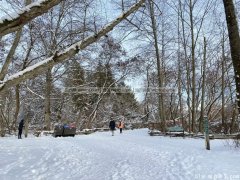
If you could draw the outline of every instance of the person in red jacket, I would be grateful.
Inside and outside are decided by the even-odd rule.
[[[120,129],[120,133],[122,133],[122,129],[124,128],[124,124],[123,121],[119,121],[118,128]]]

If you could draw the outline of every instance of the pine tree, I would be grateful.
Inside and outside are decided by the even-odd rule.
[[[121,115],[127,115],[133,113],[138,112],[138,103],[133,92],[132,91],[124,82],[119,82],[117,86],[115,89],[116,89],[116,95],[114,98],[114,103],[113,110],[116,114]]]
[[[84,89],[85,77],[85,72],[84,70],[79,63],[75,60],[72,60],[67,66],[67,76],[64,82],[66,90],[66,91],[70,96],[73,104],[77,111],[78,110],[83,110],[86,105],[86,90]]]
[[[103,63],[99,62],[95,72],[94,75],[93,75],[96,87],[102,89],[102,87],[105,92],[107,89],[111,89],[111,88],[115,87],[115,83],[114,85],[115,80],[113,76],[113,74],[111,68],[109,64],[102,65],[102,64]],[[109,95],[110,91],[110,90],[108,90],[107,92]]]

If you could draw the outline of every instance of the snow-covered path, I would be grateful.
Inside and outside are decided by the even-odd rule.
[[[101,132],[85,136],[80,136],[60,138],[47,137],[33,138],[29,138],[20,140],[13,138],[0,138],[0,180],[7,180],[24,179],[29,180],[67,179],[76,180],[82,179],[85,180],[167,180],[220,179],[225,179],[240,180],[240,168],[239,164],[240,156],[240,151],[235,149],[231,149],[225,146],[225,141],[215,140],[211,141],[211,150],[207,151],[204,147],[204,140],[200,139],[160,137],[156,136],[152,137],[147,134],[147,129],[140,129],[142,130],[124,131],[122,135],[117,132],[112,137],[109,132]]]

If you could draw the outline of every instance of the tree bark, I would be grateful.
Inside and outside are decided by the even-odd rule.
[[[226,130],[227,130],[225,122],[225,94],[224,96],[225,88],[225,77],[224,79],[225,73],[225,65],[224,67],[225,61],[225,53],[224,40],[224,36],[223,34],[222,45],[222,63],[221,61],[222,67],[222,90],[221,95],[222,93],[221,97],[222,95],[222,113],[221,111],[222,119],[222,126],[224,130],[225,135],[226,134]]]
[[[236,17],[236,15],[234,7],[233,0],[223,0],[225,11],[226,19],[228,30],[229,39],[231,52],[231,55],[234,69],[236,86],[236,93],[238,108],[239,113],[240,111],[240,50],[239,52],[240,46],[240,41],[238,25]]]
[[[193,15],[193,5],[192,0],[190,0],[190,6],[189,4],[190,10],[190,19],[191,35],[191,53],[192,69],[192,122],[191,127],[193,134],[196,130],[195,122],[196,114],[196,106],[195,108],[196,102],[196,89],[195,66],[195,47],[194,32]]]
[[[20,26],[20,28],[17,32],[13,43],[9,52],[7,56],[3,66],[2,67],[0,74],[0,81],[4,81],[2,80],[6,77],[5,76],[7,73],[9,65],[12,61],[13,57],[15,53],[15,51],[19,43],[22,32],[22,26]]]
[[[24,114],[25,112],[24,121],[24,134],[25,138],[27,138],[29,130],[29,113],[30,109],[29,105],[26,105],[25,107]]]
[[[188,61],[187,48],[187,42],[186,38],[187,36],[185,30],[185,26],[184,22],[185,22],[183,11],[182,3],[181,0],[178,1],[179,5],[179,9],[180,9],[179,15],[181,19],[182,30],[183,46],[184,50],[184,54],[186,65],[186,78],[187,78],[186,80],[187,86],[186,90],[187,94],[187,99],[188,115],[188,131],[191,132],[191,110],[190,93],[190,85],[191,81],[190,74],[190,66]]]
[[[16,85],[15,90],[15,95],[16,93],[15,97],[16,103],[16,107],[14,117],[14,122],[12,124],[12,129],[16,130],[17,128],[17,121],[20,108],[20,89],[19,91],[20,87],[19,85]]]
[[[3,137],[5,136],[5,125],[4,121],[2,108],[2,104],[0,104],[0,136]],[[2,97],[0,96],[1,100],[0,103],[2,101]]]
[[[204,105],[205,95],[205,86],[206,70],[205,72],[206,68],[206,52],[207,54],[206,50],[207,42],[206,44],[206,39],[204,36],[204,53],[203,62],[202,73],[203,71],[202,76],[203,77],[202,84],[202,90],[201,105],[201,112],[199,124],[199,132],[203,132],[203,127],[204,115],[204,111],[205,107],[204,109],[205,103]]]
[[[183,111],[182,94],[182,77],[181,73],[182,75],[181,61],[180,48],[181,50],[180,45],[180,24],[181,12],[181,8],[180,3],[182,2],[179,2],[178,17],[178,90],[179,106],[179,113],[183,129],[184,129],[185,126],[183,116]]]
[[[49,68],[46,74],[46,82],[45,97],[45,101],[44,99],[45,103],[45,122],[46,130],[50,130],[51,126],[51,110],[50,112],[51,104],[50,99],[51,95],[52,87],[51,89],[52,85],[52,79],[51,68]]]
[[[0,37],[13,32],[20,28],[19,27],[24,25],[31,21],[33,19],[45,13],[51,8],[60,3],[63,0],[44,0],[46,1],[42,1],[39,5],[31,4],[25,7],[17,12],[19,15],[14,18],[6,19],[5,19],[1,21],[0,19]]]
[[[157,28],[155,19],[154,10],[154,5],[152,1],[150,0],[149,0],[150,14],[151,18],[151,22],[152,28],[154,39],[154,44],[156,56],[157,62],[158,81],[158,99],[159,115],[161,123],[162,132],[165,132],[165,120],[163,110],[163,105],[162,90],[163,85],[162,78],[161,62],[160,57],[158,43],[157,32]]]

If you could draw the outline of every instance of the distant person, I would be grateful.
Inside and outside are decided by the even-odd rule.
[[[116,125],[115,126],[115,121],[113,120],[111,120],[109,124],[109,127],[112,133],[112,136],[114,136],[114,132]]]
[[[18,129],[18,139],[22,139],[21,134],[22,136],[22,132],[24,125],[24,120],[22,119],[19,124]]]
[[[118,128],[120,129],[120,133],[122,133],[122,128],[123,130],[124,125],[123,121],[119,121]]]

